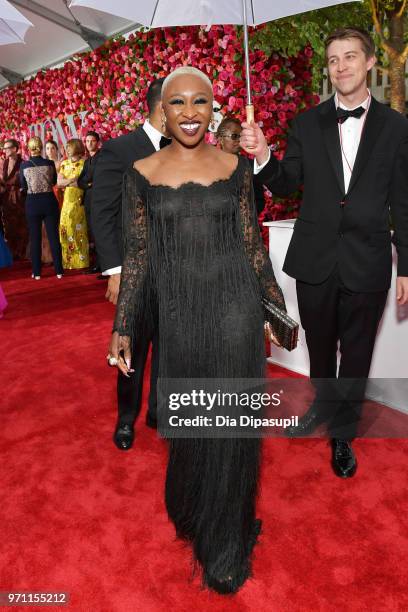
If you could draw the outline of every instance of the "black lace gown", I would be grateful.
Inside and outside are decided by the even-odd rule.
[[[115,326],[122,336],[142,333],[143,322],[152,310],[152,294],[158,307],[160,347],[159,378],[261,378],[264,373],[265,355],[261,295],[285,309],[284,299],[275,279],[270,261],[261,239],[252,192],[252,173],[247,159],[239,157],[237,166],[229,179],[217,181],[208,186],[190,182],[177,188],[151,184],[136,170],[130,170],[125,177],[124,198],[125,256]],[[207,583],[211,577],[231,577],[237,587],[249,572],[249,555],[256,538],[255,503],[257,487],[260,446],[258,439],[196,439],[171,439],[166,484],[166,503],[169,516],[175,525],[178,536],[191,541],[195,557],[202,565]]]

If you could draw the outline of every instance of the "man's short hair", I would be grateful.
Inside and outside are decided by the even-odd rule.
[[[87,132],[85,138],[89,136],[94,137],[98,143],[100,140],[100,135],[96,132],[91,130]]]
[[[3,146],[7,144],[7,143],[12,144],[10,145],[18,150],[20,145],[19,146],[19,142],[15,139],[13,138],[9,138],[4,141]]]
[[[354,27],[345,27],[343,28],[339,28],[332,33],[326,38],[325,43],[326,57],[328,48],[331,43],[336,40],[343,40],[353,38],[360,40],[362,47],[367,59],[373,57],[375,54],[375,44],[372,38],[368,32],[362,29]]]
[[[152,114],[161,99],[161,94],[162,86],[164,81],[164,77],[155,80],[151,83],[147,91],[146,100],[148,108],[149,114]]]

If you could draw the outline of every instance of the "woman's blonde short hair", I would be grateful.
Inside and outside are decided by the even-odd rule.
[[[71,138],[73,139],[68,140],[65,146],[65,149],[68,157],[70,157],[76,155],[83,155],[85,151],[84,146],[81,140],[76,138]]]
[[[35,154],[40,155],[41,155],[43,147],[43,143],[39,137],[35,136],[36,137],[32,137],[28,140],[27,147],[29,150],[31,155]]]
[[[175,78],[179,76],[185,75],[196,76],[202,79],[203,81],[210,90],[213,95],[213,90],[211,81],[207,75],[203,72],[195,67],[189,66],[183,66],[176,69],[172,72],[164,79],[162,87],[161,94],[162,99],[163,99],[166,89],[171,81]]]

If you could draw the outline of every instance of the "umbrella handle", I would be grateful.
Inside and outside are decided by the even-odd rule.
[[[254,117],[254,106],[253,104],[250,104],[246,105],[246,122],[250,124],[255,122]]]

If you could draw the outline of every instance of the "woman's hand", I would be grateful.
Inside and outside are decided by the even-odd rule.
[[[135,372],[131,368],[131,361],[130,338],[129,336],[120,336],[118,332],[113,332],[107,357],[109,365],[116,366],[128,378],[130,373]]]
[[[60,188],[64,188],[68,186],[69,186],[71,179],[66,179],[62,174],[58,174],[57,181],[57,186]]]
[[[265,334],[266,339],[274,344],[278,347],[282,347],[282,346],[279,341],[275,335],[269,322],[265,322],[264,326]]]
[[[60,188],[65,188],[71,186],[77,186],[77,179],[75,178],[65,178],[62,174],[58,174],[57,182],[57,186]]]

